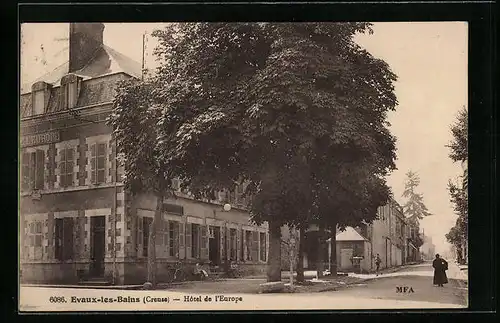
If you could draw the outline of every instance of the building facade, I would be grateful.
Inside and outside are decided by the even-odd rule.
[[[20,151],[21,169],[19,225],[20,241],[21,282],[72,283],[92,278],[101,279],[119,284],[144,283],[147,276],[146,266],[149,225],[156,207],[156,199],[147,193],[133,198],[126,192],[122,181],[124,169],[116,160],[116,148],[111,128],[104,122],[111,111],[117,82],[131,78],[141,78],[140,64],[103,44],[104,25],[99,23],[71,23],[69,30],[69,50],[67,62],[27,87],[21,89],[20,106],[21,130]],[[263,272],[267,261],[268,245],[268,225],[256,226],[251,223],[239,190],[229,193],[221,191],[216,201],[197,201],[187,192],[182,192],[174,180],[173,185],[177,197],[166,200],[156,246],[159,281],[167,278],[172,263],[181,261],[187,272],[196,263],[219,263],[228,260],[240,263],[243,272]],[[231,202],[231,211],[224,211],[222,206]]]

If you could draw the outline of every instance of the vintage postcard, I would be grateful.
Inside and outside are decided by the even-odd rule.
[[[72,311],[320,310],[468,308],[467,162],[467,96],[468,24],[464,22],[228,23],[79,23],[25,23],[20,26],[20,115],[19,308],[21,312]]]

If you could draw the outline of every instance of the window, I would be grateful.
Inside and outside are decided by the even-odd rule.
[[[66,98],[67,100],[66,104],[68,109],[71,109],[75,107],[77,99],[77,84],[76,82],[73,82],[66,84],[64,89]]]
[[[267,243],[266,238],[266,233],[261,233],[259,234],[260,238],[260,260],[265,262],[267,261],[266,256]]]
[[[196,224],[191,224],[191,251],[191,257],[194,258],[200,258],[200,225]]]
[[[237,229],[230,228],[232,229],[229,230],[230,246],[230,252],[229,257],[230,255],[230,260],[236,261],[237,259]]]
[[[38,91],[36,91],[33,96],[33,115],[40,115],[44,113],[45,107],[45,100],[44,91],[42,90]]]
[[[105,171],[106,167],[106,143],[99,143],[91,145],[91,183],[96,184],[105,183],[106,181]]]
[[[146,257],[148,256],[148,250],[149,242],[148,244],[149,239],[150,225],[152,221],[152,218],[148,217],[144,217],[142,218],[143,224],[143,256]]]
[[[30,247],[41,247],[42,245],[42,221],[33,221],[29,223],[28,234],[28,243]]]
[[[252,232],[250,231],[245,231],[246,249],[246,256],[245,260],[250,261],[252,260],[252,242],[253,244],[252,237]]]
[[[172,182],[172,186],[171,186],[174,191],[179,191],[180,189],[180,181],[177,179],[172,179],[171,182]]]
[[[66,260],[73,259],[73,229],[74,225],[73,218],[56,218],[55,221],[55,258],[61,261]]]
[[[60,187],[69,187],[73,185],[73,178],[74,172],[73,174],[74,162],[74,148],[69,148],[65,149],[60,149],[60,161],[59,165],[60,173]]]
[[[174,221],[168,221],[169,233],[169,256],[173,257],[177,257],[179,253],[179,246],[178,242],[179,236],[179,223]]]
[[[28,190],[43,189],[44,183],[44,150],[37,150],[32,152],[27,153],[23,153],[22,158],[22,170],[23,174],[22,187],[23,190]]]

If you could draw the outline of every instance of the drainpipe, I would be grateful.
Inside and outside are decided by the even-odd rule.
[[[113,138],[114,144],[114,151],[113,155],[114,161],[114,201],[113,208],[114,212],[113,217],[113,230],[112,228],[113,236],[113,273],[112,277],[113,281],[112,282],[114,286],[116,283],[116,273],[117,269],[116,258],[116,236],[117,214],[117,196],[118,192],[117,185],[117,170],[118,166],[117,161],[117,143],[115,138]]]

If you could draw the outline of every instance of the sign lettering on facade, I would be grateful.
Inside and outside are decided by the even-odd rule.
[[[24,136],[21,137],[21,147],[25,147],[43,145],[61,141],[60,140],[60,133],[57,131],[50,131],[52,132],[48,132],[39,134]]]

